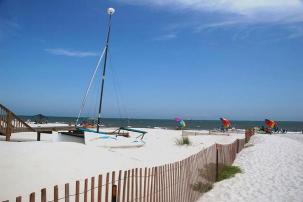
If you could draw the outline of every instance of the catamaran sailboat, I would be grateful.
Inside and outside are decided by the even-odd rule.
[[[147,132],[139,130],[126,127],[121,127],[113,131],[100,131],[101,121],[101,114],[103,97],[105,77],[107,61],[109,45],[109,41],[111,29],[111,21],[112,17],[115,12],[114,8],[108,8],[107,12],[109,16],[108,30],[106,42],[105,46],[101,55],[99,59],[96,67],[91,79],[81,106],[80,111],[77,118],[76,125],[79,130],[84,132],[85,144],[90,145],[105,147],[114,148],[119,148],[140,147],[146,143],[143,140],[144,136]],[[104,57],[103,69],[101,87],[99,107],[97,120],[96,131],[92,128],[84,127],[80,124],[78,124],[81,115],[91,87],[103,57]]]

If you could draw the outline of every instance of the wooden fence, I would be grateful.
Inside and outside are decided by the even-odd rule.
[[[67,202],[72,201],[78,202],[82,201],[101,202],[188,202],[195,202],[203,193],[205,186],[213,184],[218,176],[218,174],[224,165],[231,165],[236,157],[236,154],[244,148],[245,142],[250,139],[251,133],[244,139],[238,139],[231,144],[227,145],[216,144],[201,151],[183,160],[174,163],[148,168],[138,168],[122,171],[122,170],[110,172],[105,174],[88,178],[81,182],[77,181],[71,184],[67,183],[62,186],[55,185],[51,190],[45,188],[38,192],[31,193],[28,198],[20,196],[16,198],[16,202],[27,201],[33,202],[38,201],[44,202],[49,201],[55,201],[53,202],[63,201]]]

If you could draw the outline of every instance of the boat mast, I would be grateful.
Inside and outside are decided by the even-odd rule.
[[[99,109],[98,113],[97,128],[97,132],[99,132],[101,117],[101,113],[103,97],[104,85],[106,69],[107,59],[109,43],[109,39],[111,30],[111,18],[115,11],[113,8],[108,8],[107,12],[109,16],[108,30],[106,42],[105,51],[105,57],[103,69],[102,81],[101,88],[100,96]]]

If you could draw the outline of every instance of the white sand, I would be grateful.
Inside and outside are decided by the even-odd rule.
[[[283,134],[281,135],[257,135],[253,137],[251,141],[254,145],[243,150],[235,160],[234,165],[240,166],[244,173],[242,174],[238,174],[233,178],[216,183],[213,189],[201,197],[199,201],[200,202],[208,201],[207,202],[233,201],[237,202],[241,201],[260,202],[258,201],[267,202],[283,202],[294,201],[303,202],[303,134]]]
[[[179,146],[175,144],[175,140],[181,137],[181,131],[158,129],[141,129],[148,132],[145,137],[146,145],[140,148],[126,149],[109,149],[87,146],[80,143],[68,142],[53,142],[64,139],[68,141],[75,141],[73,137],[64,138],[56,133],[52,134],[42,134],[42,142],[36,142],[36,133],[20,133],[12,135],[12,141],[24,141],[22,142],[5,142],[3,137],[0,138],[0,173],[0,200],[14,200],[17,195],[28,196],[29,193],[34,191],[39,193],[40,189],[46,187],[52,187],[53,185],[71,182],[115,170],[124,170],[132,168],[147,167],[178,161],[200,151],[203,147],[207,147],[215,143],[227,144],[231,143],[238,138],[244,138],[244,134],[233,134],[229,136],[211,136],[207,135],[190,137],[190,140],[194,143],[190,146]],[[76,138],[78,142],[84,141]]]

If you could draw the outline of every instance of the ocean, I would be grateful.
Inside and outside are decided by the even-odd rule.
[[[107,127],[113,127],[128,126],[136,128],[153,128],[158,127],[171,129],[175,129],[177,125],[176,121],[172,119],[171,120],[163,119],[129,119],[107,118],[103,118],[101,124]],[[184,120],[186,123],[187,129],[191,129],[202,130],[202,129],[207,130],[220,128],[221,122],[218,120]],[[303,122],[289,121],[278,121],[278,127],[281,128],[286,129],[289,131],[303,131]],[[239,129],[243,129],[255,127],[260,127],[264,125],[264,121],[232,121],[232,127]],[[49,123],[56,122],[75,124],[76,117],[55,117],[49,116],[47,119]],[[30,116],[20,116],[24,121],[28,120],[35,121],[34,117]]]

